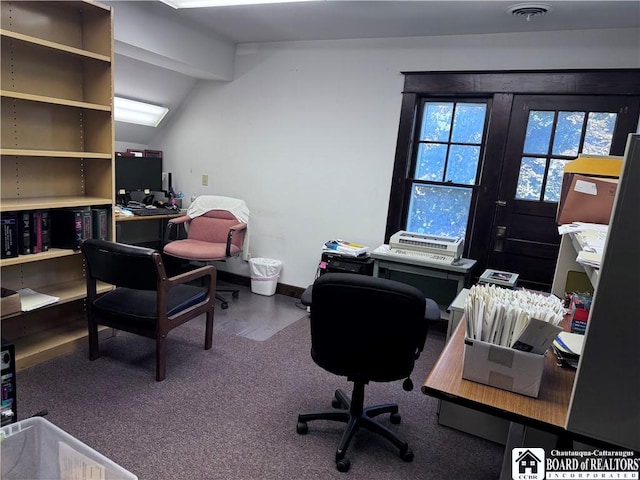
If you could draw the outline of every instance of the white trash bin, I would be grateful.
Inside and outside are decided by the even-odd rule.
[[[282,262],[278,260],[256,257],[258,258],[250,258],[249,263],[251,274],[251,289],[252,293],[268,296],[274,295],[276,290],[278,277],[279,278],[282,267]]]

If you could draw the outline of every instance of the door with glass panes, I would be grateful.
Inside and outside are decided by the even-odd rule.
[[[545,288],[551,284],[560,240],[555,220],[564,165],[580,154],[605,155],[623,155],[628,133],[635,131],[638,119],[638,97],[546,96],[520,96],[514,98],[492,232],[493,236],[487,265],[491,268],[521,273],[521,279],[527,286]]]

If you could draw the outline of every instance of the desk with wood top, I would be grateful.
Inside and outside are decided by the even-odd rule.
[[[176,213],[166,213],[155,215],[146,215],[118,216],[115,218],[116,224],[116,241],[123,243],[147,246],[158,249],[161,248],[165,235],[167,225],[169,220],[185,214],[177,211]],[[152,233],[149,229],[149,225],[157,224],[157,228]],[[127,225],[126,231],[121,227]]]
[[[533,398],[463,379],[462,374],[464,350],[465,322],[460,322],[422,386],[422,392],[428,395],[504,418],[511,422],[500,479],[511,479],[511,449],[520,446],[527,426],[561,435],[566,433],[565,428],[575,374],[575,370],[558,367],[554,355],[550,353],[546,355],[544,371],[538,398]]]

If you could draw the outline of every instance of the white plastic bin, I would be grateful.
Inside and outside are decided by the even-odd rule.
[[[129,472],[42,417],[32,417],[4,427],[0,430],[2,459],[1,470],[1,479],[32,480],[85,479],[102,478],[106,480],[137,480],[137,476]]]
[[[251,292],[258,294],[268,296],[274,295],[276,290],[278,277],[279,278],[282,267],[282,262],[278,260],[257,257],[249,259],[249,263],[251,274]]]

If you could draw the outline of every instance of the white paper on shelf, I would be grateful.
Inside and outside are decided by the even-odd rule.
[[[22,311],[29,311],[59,302],[59,297],[57,297],[41,293],[28,288],[24,288],[17,291],[20,296],[21,307]]]
[[[598,253],[590,252],[582,250],[579,253],[576,259],[577,262],[581,264],[597,268],[599,268],[601,264],[602,257],[602,253]]]

